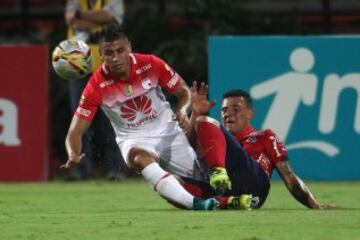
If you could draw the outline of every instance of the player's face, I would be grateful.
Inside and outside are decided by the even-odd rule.
[[[237,134],[239,132],[243,130],[251,125],[251,120],[254,114],[254,112],[252,108],[248,106],[244,98],[240,96],[236,96],[234,97],[229,97],[224,99],[222,104],[221,113],[222,123],[225,128],[233,134]]]
[[[112,42],[101,42],[100,45],[100,51],[104,61],[109,65],[111,73],[119,77],[128,77],[130,72],[130,68],[129,55],[131,51],[131,46],[129,41],[125,39],[119,39]]]

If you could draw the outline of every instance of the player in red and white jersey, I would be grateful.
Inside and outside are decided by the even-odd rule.
[[[116,131],[116,135],[119,141],[126,139],[131,139],[139,136],[144,137],[144,130],[149,135],[158,135],[163,136],[167,134],[164,130],[164,126],[170,123],[177,126],[176,122],[172,121],[172,117],[174,114],[161,89],[166,89],[168,92],[173,93],[180,89],[184,83],[181,77],[162,60],[154,55],[148,55],[136,53],[129,53],[129,68],[130,70],[128,78],[118,77],[111,73],[109,65],[104,62],[101,68],[97,69],[92,76],[82,95],[82,101],[76,114],[80,118],[87,121],[91,121],[99,106],[104,111],[111,121]]]
[[[131,53],[131,44],[126,36],[116,24],[104,28],[100,41],[100,50],[104,63],[95,71],[84,90],[77,110],[72,120],[66,140],[66,147],[69,158],[64,167],[68,168],[82,160],[84,156],[81,152],[81,141],[82,135],[89,126],[97,110],[100,106],[110,120],[116,135],[116,140],[124,159],[129,167],[139,171],[161,196],[183,208],[199,210],[213,210],[217,203],[213,198],[205,200],[196,198],[184,189],[178,181],[171,173],[181,176],[199,179],[201,175],[197,168],[198,166],[195,152],[191,147],[182,129],[190,128],[189,120],[187,115],[191,104],[191,96],[190,89],[178,74],[162,60],[152,55]],[[171,109],[161,89],[165,89],[179,98],[175,114]],[[167,170],[162,169],[158,162]]]
[[[220,208],[237,208],[239,201],[241,201],[241,197],[232,197],[250,193],[253,197],[252,202],[252,208],[260,208],[265,201],[270,189],[270,180],[273,170],[276,169],[290,192],[297,201],[311,209],[322,209],[335,208],[335,206],[319,204],[305,184],[294,172],[291,167],[284,144],[278,139],[275,133],[268,129],[261,131],[257,131],[252,127],[251,122],[254,115],[254,110],[252,104],[252,100],[249,94],[242,90],[232,90],[227,92],[223,95],[223,99],[221,111],[222,126],[215,120],[205,115],[215,103],[207,101],[207,87],[203,82],[199,87],[195,81],[191,89],[193,97],[192,116],[198,144],[205,159],[209,166],[221,167],[225,168],[230,178],[232,188],[225,193],[225,196],[219,196]],[[185,182],[184,187],[201,196],[209,196],[207,188],[199,184],[197,189],[192,182]]]

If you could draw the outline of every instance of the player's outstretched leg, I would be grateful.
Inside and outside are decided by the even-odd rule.
[[[205,200],[198,198],[195,197],[193,203],[193,210],[215,210],[218,206],[219,205],[218,201],[214,198],[205,199]]]
[[[213,198],[208,199],[204,200],[196,198],[183,188],[179,181],[172,175],[164,170],[155,162],[153,162],[145,167],[142,171],[142,174],[147,181],[150,182],[154,189],[156,191],[163,197],[176,206],[183,208],[197,210],[215,210],[217,205],[217,201]]]

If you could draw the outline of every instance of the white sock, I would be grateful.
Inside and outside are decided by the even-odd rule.
[[[189,209],[193,209],[193,201],[194,197],[188,192],[187,192],[174,176],[167,172],[162,169],[158,164],[159,163],[154,162],[145,167],[141,172],[143,176],[154,188],[159,194],[165,198]]]

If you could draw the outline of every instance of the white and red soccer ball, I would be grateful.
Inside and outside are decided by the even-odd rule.
[[[88,75],[91,71],[92,67],[92,56],[90,47],[83,41],[70,39],[60,42],[54,50],[52,54],[52,65],[55,71],[61,78],[69,80],[81,79]]]

